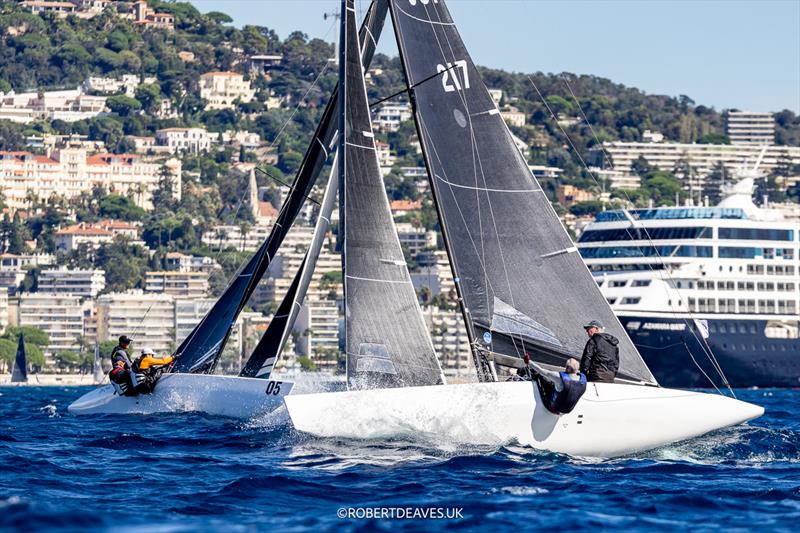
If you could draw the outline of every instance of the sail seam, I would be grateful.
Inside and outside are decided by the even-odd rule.
[[[449,181],[443,178],[437,174],[435,174],[436,178],[441,181],[455,187],[472,190],[481,191],[491,192],[508,193],[526,193],[543,192],[543,189],[499,189],[493,188],[472,186],[457,184]]]
[[[388,280],[372,278],[363,277],[348,275],[346,275],[346,278],[364,281],[369,281],[386,283],[401,284],[410,284],[410,281],[406,280]]]
[[[447,23],[445,22],[438,22],[430,20],[426,20],[412,15],[405,11],[401,8],[395,4],[396,9],[401,12],[408,17],[415,20],[433,25],[449,26],[453,26],[456,24],[452,22]]]

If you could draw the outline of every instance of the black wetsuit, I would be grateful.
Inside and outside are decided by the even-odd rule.
[[[578,374],[579,380],[572,379],[570,374],[563,372],[559,373],[561,387],[557,387],[555,383],[540,374],[535,377],[538,385],[541,398],[545,407],[551,412],[555,414],[563,414],[570,413],[574,408],[585,391],[587,383],[587,377],[583,374]]]

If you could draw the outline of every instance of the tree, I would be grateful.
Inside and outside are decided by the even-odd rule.
[[[49,336],[46,332],[31,326],[9,326],[0,338],[17,342],[20,334],[24,334],[26,346],[28,343],[39,346],[46,346],[50,343]]]
[[[590,215],[595,215],[603,210],[603,202],[596,200],[577,202],[568,208],[572,214],[579,217]]]
[[[128,221],[140,221],[145,217],[146,213],[141,207],[137,206],[131,198],[125,196],[115,195],[107,195],[100,200],[99,205],[99,214],[106,218],[123,220]]]
[[[107,107],[113,112],[123,117],[127,117],[137,111],[141,110],[142,106],[141,102],[139,100],[123,95],[117,95],[107,98],[106,103]]]
[[[160,105],[161,91],[159,84],[141,84],[136,88],[135,97],[141,104],[145,110],[151,113]]]

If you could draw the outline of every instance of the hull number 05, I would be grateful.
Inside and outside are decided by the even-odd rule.
[[[267,384],[266,391],[265,391],[267,395],[277,395],[280,393],[282,381],[269,381]]]

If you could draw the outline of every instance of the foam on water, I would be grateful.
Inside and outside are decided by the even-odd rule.
[[[411,529],[430,531],[453,527],[449,520],[377,522],[337,519],[339,507],[431,506],[463,508],[464,519],[458,526],[483,530],[563,527],[563,515],[579,516],[585,528],[666,529],[694,529],[702,525],[737,529],[752,523],[762,528],[792,530],[800,518],[800,425],[794,412],[800,398],[799,391],[740,391],[742,399],[767,406],[766,416],[745,426],[725,429],[697,439],[634,456],[609,460],[588,460],[533,450],[514,444],[467,447],[428,436],[409,435],[383,442],[352,439],[318,439],[294,432],[284,410],[246,423],[197,413],[135,416],[78,417],[67,414],[64,407],[88,389],[4,388],[0,412],[0,530],[118,530],[122,524],[130,531],[338,530]],[[332,384],[311,380],[299,383],[301,390],[324,391]]]

